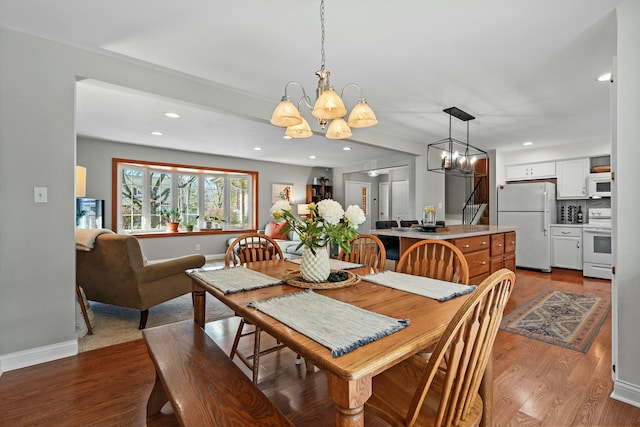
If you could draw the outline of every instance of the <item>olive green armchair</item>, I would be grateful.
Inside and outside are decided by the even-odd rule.
[[[96,237],[90,250],[76,250],[76,281],[83,288],[88,300],[141,310],[139,329],[144,329],[148,318],[149,308],[192,291],[191,279],[184,273],[187,269],[203,267],[206,258],[202,255],[191,255],[156,263],[146,264],[138,240],[133,236],[114,234],[101,234]]]

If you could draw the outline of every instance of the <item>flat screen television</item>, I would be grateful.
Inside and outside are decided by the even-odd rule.
[[[104,200],[98,199],[77,197],[76,200],[76,224],[77,228],[84,228],[88,229],[95,228],[104,228]]]

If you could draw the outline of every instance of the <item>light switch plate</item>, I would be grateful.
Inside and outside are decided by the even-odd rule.
[[[37,203],[47,203],[47,187],[34,187],[34,202]]]

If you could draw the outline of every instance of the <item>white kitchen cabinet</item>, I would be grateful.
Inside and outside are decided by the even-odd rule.
[[[583,158],[556,162],[557,184],[557,199],[588,199],[587,188],[587,179],[590,169],[590,162],[589,158]]]
[[[582,255],[582,226],[551,225],[552,261],[552,267],[582,270],[583,266]]]
[[[547,163],[540,163],[517,165],[506,166],[506,181],[531,180],[549,178],[556,178],[556,166],[555,162],[549,162]]]

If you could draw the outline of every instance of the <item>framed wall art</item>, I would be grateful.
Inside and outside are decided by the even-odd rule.
[[[272,204],[280,200],[287,200],[291,204],[293,204],[293,191],[294,187],[293,184],[279,183],[272,183]]]

